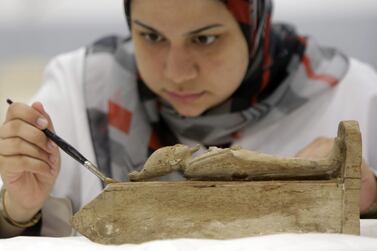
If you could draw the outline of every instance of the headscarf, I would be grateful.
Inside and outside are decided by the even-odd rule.
[[[149,155],[155,150],[160,147],[177,143],[184,139],[192,140],[205,145],[228,146],[239,136],[238,132],[257,123],[268,114],[276,114],[276,119],[293,111],[318,95],[334,87],[345,73],[348,65],[346,57],[334,50],[320,47],[312,40],[297,35],[292,27],[287,25],[271,25],[272,2],[268,0],[224,0],[223,2],[237,21],[248,45],[250,59],[246,75],[239,87],[230,97],[221,104],[208,110],[197,117],[185,117],[180,115],[170,105],[163,101],[148,89],[138,73],[129,40],[116,37],[108,37],[100,40],[88,47],[87,52],[84,82],[89,123],[98,163],[102,171],[115,178],[126,180],[128,172],[139,168]],[[130,0],[124,0],[124,6],[127,22],[130,28]],[[98,93],[102,93],[102,98],[97,97]]]

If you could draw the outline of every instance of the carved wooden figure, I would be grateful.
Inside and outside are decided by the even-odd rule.
[[[212,148],[206,153],[195,158],[191,154],[198,149],[180,145],[159,149],[148,159],[142,171],[130,173],[129,177],[134,181],[148,179],[180,169],[190,181],[172,182],[146,182],[148,181],[109,184],[99,196],[75,214],[72,220],[73,227],[93,241],[106,244],[138,243],[159,239],[184,238],[199,238],[226,239],[285,232],[317,232],[359,234],[359,200],[361,153],[361,137],[357,122],[353,121],[340,122],[337,137],[331,154],[324,160],[311,160],[296,158],[283,158],[236,148],[223,149]]]

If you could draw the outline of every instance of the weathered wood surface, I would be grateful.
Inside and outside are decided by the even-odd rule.
[[[75,216],[73,224],[79,227],[80,232],[93,240],[106,244],[137,243],[158,239],[177,238],[203,238],[226,239],[281,232],[321,232],[338,233],[343,232],[342,225],[344,220],[343,207],[342,185],[331,182],[279,182],[275,181],[245,182],[208,182],[193,181],[172,183],[160,182],[118,184],[110,185],[98,199],[87,206],[80,212],[81,217]]]
[[[359,210],[358,206],[360,181],[361,147],[361,137],[356,122],[340,123],[337,141],[340,158],[337,175],[328,179],[308,180],[272,180],[279,176],[272,176],[263,181],[203,181],[115,183],[108,185],[98,197],[78,212],[72,219],[73,226],[83,235],[96,242],[108,244],[137,243],[159,239],[182,238],[200,238],[225,239],[284,232],[318,232],[359,234]]]
[[[302,178],[335,177],[339,173],[344,156],[341,151],[340,141],[336,141],[332,151],[328,158],[319,160],[314,160],[299,158],[290,158],[274,156],[244,149],[236,148],[227,148],[223,149],[215,147],[211,147],[207,152],[194,158],[192,154],[197,148],[190,148],[184,145],[178,145],[162,148],[155,152],[148,160],[140,172],[135,171],[130,173],[129,177],[131,181],[147,181],[153,178],[165,175],[173,171],[180,170],[188,180],[248,180],[281,179],[286,178],[293,179]]]

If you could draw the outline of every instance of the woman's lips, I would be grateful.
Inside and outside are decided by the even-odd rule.
[[[200,92],[192,93],[185,93],[175,92],[167,91],[166,89],[166,92],[170,98],[171,98],[178,101],[188,103],[193,102],[198,99],[205,93],[204,91]]]

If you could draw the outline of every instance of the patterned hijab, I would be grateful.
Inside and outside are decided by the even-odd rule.
[[[87,52],[84,82],[89,123],[99,168],[108,175],[121,180],[127,180],[127,172],[140,168],[146,159],[155,149],[167,145],[171,145],[187,139],[206,145],[228,146],[235,140],[240,130],[252,126],[269,114],[276,114],[276,119],[291,112],[325,91],[329,90],[338,83],[347,70],[347,59],[335,50],[319,47],[312,40],[298,36],[292,27],[285,25],[271,25],[272,0],[223,0],[223,2],[238,22],[242,32],[247,42],[249,51],[249,64],[247,72],[241,84],[228,100],[196,117],[182,117],[168,104],[152,93],[139,76],[129,40],[116,37],[108,37],[100,40],[88,47]],[[125,0],[124,5],[127,21],[130,28],[130,8],[131,0]],[[98,93],[102,94],[99,99]]]

